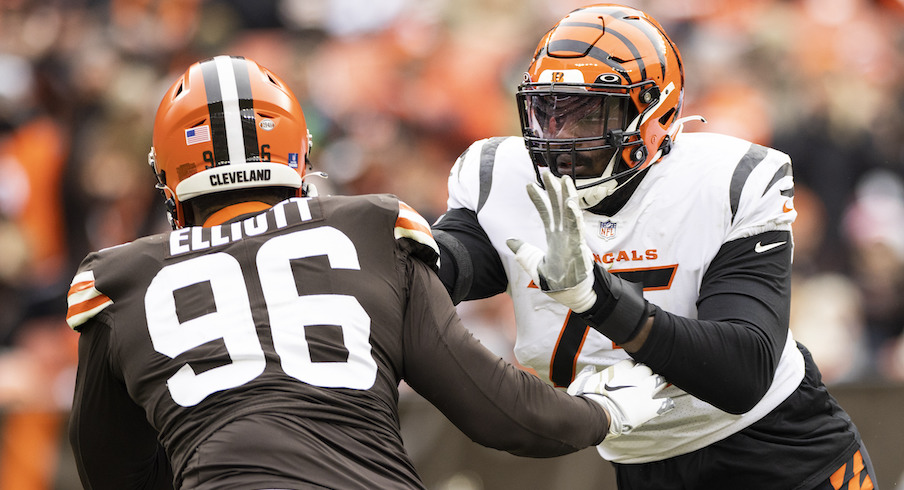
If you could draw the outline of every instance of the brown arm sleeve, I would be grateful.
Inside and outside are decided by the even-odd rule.
[[[102,489],[107,488],[165,490],[173,488],[173,475],[163,447],[158,443],[155,432],[145,418],[143,410],[131,401],[123,384],[112,372],[109,366],[107,351],[109,327],[91,320],[80,329],[78,371],[69,428],[69,436],[82,485],[87,489]]]
[[[534,376],[506,362],[488,350],[464,328],[444,287],[438,277],[424,265],[412,259],[409,263],[409,298],[404,327],[404,376],[409,385],[437,408],[466,435],[479,444],[521,456],[550,457],[566,454],[600,443],[605,437],[608,426],[607,414],[599,405],[583,397],[573,397],[544,383]]]

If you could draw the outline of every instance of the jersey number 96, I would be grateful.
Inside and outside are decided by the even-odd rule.
[[[274,347],[284,372],[295,379],[312,385],[335,388],[369,389],[376,379],[377,367],[372,355],[370,343],[370,317],[354,296],[333,294],[298,295],[291,266],[291,260],[326,255],[332,269],[360,269],[357,252],[351,240],[339,230],[326,226],[273,237],[264,243],[256,254],[255,267],[264,295]],[[167,385],[173,400],[181,406],[194,406],[213,393],[243,385],[262,374],[266,364],[265,355],[255,327],[244,272],[238,260],[227,253],[219,252],[197,257],[164,267],[151,282],[145,297],[148,330],[155,350],[171,358],[221,338],[230,362],[197,374],[187,362],[168,380]],[[340,327],[348,356],[347,362],[312,362],[303,327],[310,325],[334,325]],[[205,314],[180,323],[177,314],[174,291],[203,282],[209,282],[214,302]]]

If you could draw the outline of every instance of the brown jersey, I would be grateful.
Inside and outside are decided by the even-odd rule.
[[[292,198],[263,213],[210,228],[184,228],[90,254],[82,263],[70,289],[68,322],[80,332],[79,369],[69,434],[85,488],[201,488],[418,488],[423,487],[403,447],[397,413],[398,387],[401,379],[432,403],[475,442],[521,455],[543,457],[565,454],[601,442],[606,432],[606,416],[598,404],[557,391],[487,351],[463,328],[443,285],[430,269],[438,260],[437,248],[424,219],[390,194],[352,197]]]

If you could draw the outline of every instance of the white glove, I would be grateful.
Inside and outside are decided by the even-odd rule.
[[[529,196],[540,214],[546,234],[547,246],[546,255],[535,246],[517,238],[509,238],[506,242],[518,262],[542,291],[558,302],[579,313],[589,310],[595,303],[597,295],[593,288],[594,281],[593,270],[594,264],[592,254],[584,239],[582,211],[578,205],[574,181],[568,176],[558,178],[547,172],[542,174],[545,189],[534,183],[527,186]]]
[[[573,396],[582,395],[602,405],[610,415],[609,438],[616,437],[630,432],[640,425],[673,409],[675,405],[671,398],[655,398],[655,395],[667,386],[666,380],[661,376],[654,374],[648,366],[629,360],[623,360],[598,373],[593,366],[588,366],[581,371],[566,391]]]

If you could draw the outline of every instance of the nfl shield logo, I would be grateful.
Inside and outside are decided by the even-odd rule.
[[[616,237],[616,223],[610,220],[608,220],[600,223],[600,227],[599,231],[600,237],[606,240],[610,240]]]

